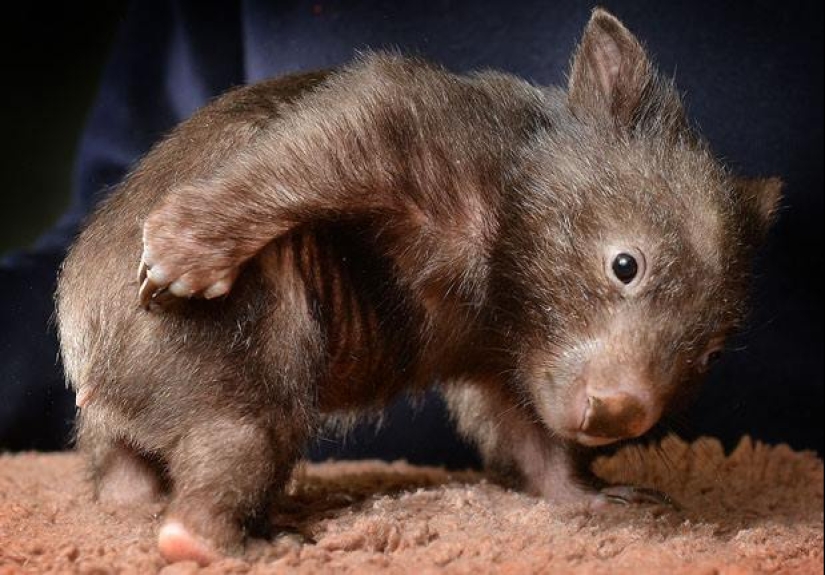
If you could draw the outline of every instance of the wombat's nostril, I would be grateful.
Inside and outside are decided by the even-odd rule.
[[[649,426],[648,421],[648,410],[641,399],[628,393],[618,393],[604,396],[588,395],[581,426],[581,431],[593,436],[614,438],[622,438],[635,437],[645,432]]]

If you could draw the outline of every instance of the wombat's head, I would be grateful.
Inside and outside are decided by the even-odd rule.
[[[685,119],[681,101],[671,82],[660,78],[638,41],[615,17],[596,9],[573,59],[567,94],[550,93],[547,100],[565,103],[549,106],[549,122],[526,157],[510,213],[506,217],[501,243],[499,294],[519,342],[518,371],[527,396],[548,427],[557,434],[591,446],[645,434],[674,403],[692,389],[722,349],[726,337],[742,318],[752,252],[769,226],[781,193],[779,180],[747,180],[733,176],[718,163]]]

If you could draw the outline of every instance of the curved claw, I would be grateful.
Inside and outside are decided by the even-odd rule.
[[[139,283],[138,298],[141,307],[148,311],[153,303],[162,304],[163,297],[168,290],[168,285],[159,282],[150,275],[150,268],[142,258],[138,268],[138,285]]]
[[[138,280],[137,281],[138,285],[142,286],[143,283],[147,276],[148,272],[148,267],[145,262],[144,258],[141,258],[139,263],[137,276]]]
[[[166,288],[154,283],[149,277],[146,277],[139,288],[138,296],[140,304],[145,310],[149,311],[152,303],[160,303],[158,299],[160,296],[166,292]]]
[[[625,485],[620,485],[616,486],[610,486],[601,490],[600,494],[605,502],[624,505],[639,504],[648,504],[669,507],[677,511],[681,509],[679,505],[673,498],[666,494],[655,489]]]
[[[152,295],[154,291],[154,285],[148,277],[145,277],[141,283],[138,292],[138,297],[140,306],[147,310],[148,310]]]

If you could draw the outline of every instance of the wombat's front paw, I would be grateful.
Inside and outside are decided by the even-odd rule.
[[[238,275],[241,263],[248,257],[221,214],[210,212],[202,199],[205,192],[191,188],[184,188],[176,191],[156,209],[152,211],[143,226],[143,251],[138,271],[139,295],[140,305],[148,310],[152,303],[162,303],[165,297],[174,296],[183,298],[200,297],[211,299],[227,294]]]
[[[581,481],[575,482],[543,481],[538,489],[532,488],[528,485],[528,491],[537,491],[545,499],[557,504],[581,504],[594,511],[604,510],[616,504],[625,505],[635,505],[646,504],[679,509],[678,504],[669,496],[659,491],[653,489],[626,485],[608,485],[596,477],[583,477]]]
[[[138,294],[140,305],[147,310],[151,308],[153,303],[161,305],[171,296],[184,298],[201,297],[212,299],[225,295],[229,292],[239,272],[239,268],[218,271],[210,270],[193,270],[182,272],[176,266],[168,264],[161,257],[162,264],[152,264],[153,259],[145,252],[139,264],[138,277],[139,289]]]

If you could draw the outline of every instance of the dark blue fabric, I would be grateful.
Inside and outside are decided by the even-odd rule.
[[[424,56],[459,71],[485,67],[504,69],[543,84],[564,82],[568,59],[591,10],[579,1],[488,2],[468,0],[405,2],[210,2],[161,0],[136,2],[123,25],[81,143],[71,207],[55,228],[43,237],[33,252],[9,254],[0,265],[0,355],[4,366],[0,381],[0,448],[57,448],[66,445],[72,414],[72,397],[63,387],[53,330],[46,329],[57,265],[84,216],[158,138],[214,96],[232,86],[288,72],[334,66],[348,61],[359,49],[395,48]],[[745,431],[762,438],[822,450],[823,427],[822,324],[822,5],[814,1],[790,6],[781,1],[672,2],[618,0],[602,2],[643,39],[663,71],[676,74],[692,115],[719,154],[747,174],[780,175],[788,182],[786,207],[760,262],[753,326],[733,346],[746,348],[723,362],[691,416],[687,433],[715,433],[730,443]],[[432,398],[418,415],[399,403],[380,434],[358,433],[343,453],[389,457],[405,456],[417,461],[468,462],[467,454],[451,437],[440,405]],[[320,442],[314,454],[341,453],[339,443]]]

